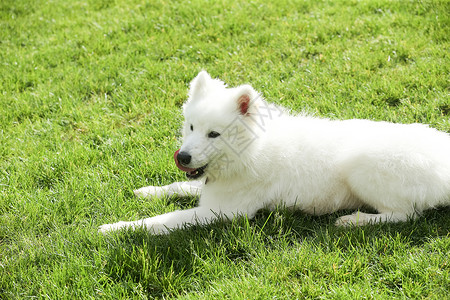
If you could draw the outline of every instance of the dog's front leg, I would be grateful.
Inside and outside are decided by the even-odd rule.
[[[153,217],[131,222],[119,222],[111,224],[100,225],[99,232],[104,233],[125,228],[131,228],[133,229],[142,227],[148,230],[153,234],[163,234],[168,233],[169,230],[181,227],[188,224],[207,224],[219,218],[224,216],[221,212],[217,212],[205,207],[198,207],[190,209],[171,212]],[[233,215],[229,216],[226,217],[233,217]]]
[[[156,197],[160,198],[161,197],[167,196],[169,197],[174,195],[182,197],[195,196],[199,196],[201,192],[203,183],[200,181],[190,181],[186,182],[176,182],[169,185],[163,186],[149,186],[138,189],[134,191],[134,194],[139,197],[147,198]]]

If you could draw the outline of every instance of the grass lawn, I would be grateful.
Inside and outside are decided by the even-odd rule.
[[[0,299],[134,299],[157,298],[208,299],[297,299],[309,298],[342,299],[404,299],[408,298],[447,299],[450,291],[450,208],[441,208],[426,212],[420,219],[399,224],[374,225],[361,228],[336,228],[332,223],[347,211],[320,217],[280,209],[273,212],[261,211],[254,220],[241,219],[175,231],[166,236],[152,236],[141,230],[101,236],[97,232],[98,225],[122,220],[133,220],[195,205],[196,199],[157,199],[150,201],[134,198],[132,190],[143,186],[168,184],[185,176],[173,164],[172,155],[179,145],[180,107],[185,100],[189,81],[202,69],[232,85],[250,83],[269,100],[297,111],[303,110],[332,119],[363,118],[405,123],[420,122],[450,133],[449,67],[450,5],[448,1],[329,0],[267,1],[59,0],[1,0],[0,5]]]

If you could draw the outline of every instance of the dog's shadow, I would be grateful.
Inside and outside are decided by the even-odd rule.
[[[347,211],[321,216],[312,216],[297,211],[281,208],[274,211],[262,210],[251,220],[241,217],[231,221],[224,220],[205,226],[191,226],[175,230],[166,235],[152,236],[142,229],[122,231],[108,237],[109,246],[104,271],[113,281],[124,282],[133,281],[141,286],[151,297],[160,297],[192,289],[190,282],[206,282],[209,278],[203,278],[204,268],[214,268],[213,264],[245,263],[257,255],[258,248],[279,248],[281,244],[285,247],[301,247],[302,241],[308,240],[319,246],[329,250],[350,251],[350,248],[362,247],[383,237],[393,238],[411,246],[419,246],[436,237],[448,236],[450,227],[450,207],[446,207],[427,211],[418,219],[396,224],[378,224],[361,227],[335,227],[334,222],[340,216],[351,213]],[[180,206],[190,207],[196,199],[174,199],[171,201],[181,201]]]

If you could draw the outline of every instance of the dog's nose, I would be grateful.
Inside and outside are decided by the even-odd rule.
[[[177,160],[183,165],[188,165],[190,163],[191,159],[191,155],[189,153],[185,152],[179,152],[177,156]]]

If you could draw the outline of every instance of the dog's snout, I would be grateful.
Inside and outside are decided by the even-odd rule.
[[[191,159],[191,155],[189,153],[185,152],[179,152],[177,156],[177,160],[183,165],[188,165],[190,163]]]

